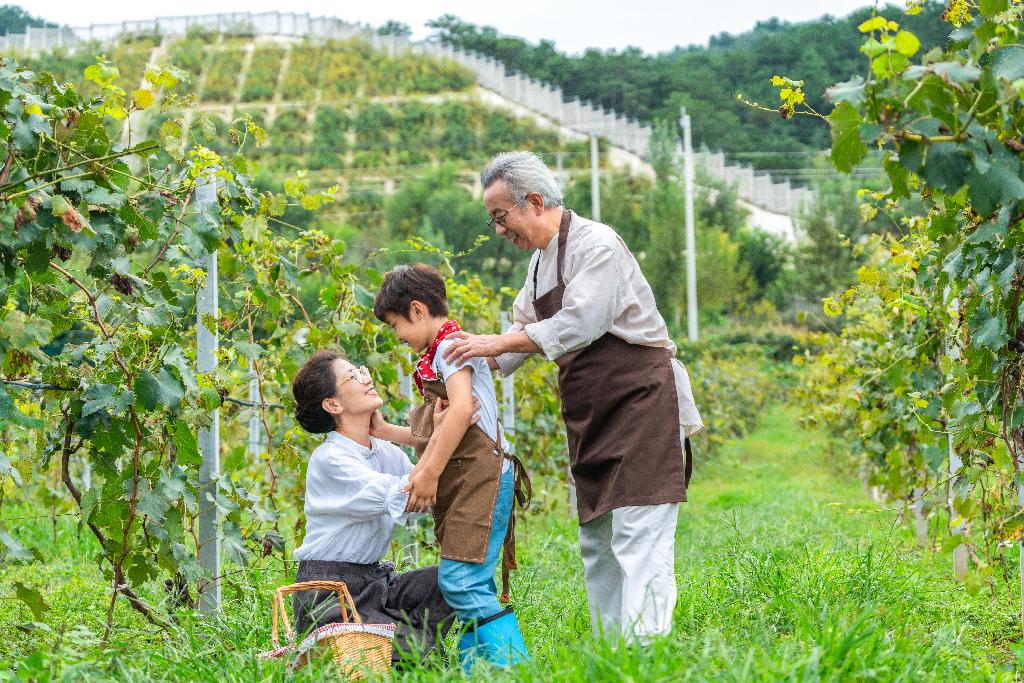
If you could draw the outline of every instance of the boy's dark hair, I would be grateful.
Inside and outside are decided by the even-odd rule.
[[[335,395],[337,390],[337,379],[332,366],[334,361],[338,359],[347,360],[344,355],[334,350],[325,349],[314,352],[301,367],[293,380],[292,391],[296,403],[295,416],[301,427],[308,432],[317,434],[331,432],[335,427],[334,417],[322,408],[323,400]]]
[[[387,314],[400,315],[408,320],[412,301],[419,301],[424,304],[432,316],[447,316],[448,310],[445,282],[438,270],[421,263],[410,266],[398,266],[387,274],[374,302],[374,314],[383,323]]]

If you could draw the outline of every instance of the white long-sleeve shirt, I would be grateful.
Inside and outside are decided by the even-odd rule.
[[[547,293],[557,285],[557,235],[542,249],[535,251],[531,259],[525,284],[513,303],[513,323],[506,332],[525,331],[550,361],[582,348],[609,332],[630,344],[666,348],[674,355],[677,348],[669,337],[666,323],[657,308],[653,293],[635,258],[619,235],[609,226],[581,217],[573,213],[565,251],[562,277],[566,286],[560,312],[546,320],[540,320],[532,302],[537,296]],[[701,430],[703,424],[694,401],[687,371],[679,360],[673,360],[681,430],[685,436]],[[529,354],[507,353],[495,358],[499,368],[505,376],[517,369]],[[537,268],[537,292],[532,278]]]
[[[307,468],[304,507],[306,519],[306,531],[303,544],[293,552],[297,560],[325,560],[368,564],[379,562],[389,548],[396,525],[404,520],[408,494],[401,491],[408,483],[408,474],[414,467],[405,452],[390,442],[372,438],[370,449],[332,430],[321,445],[312,452]]]

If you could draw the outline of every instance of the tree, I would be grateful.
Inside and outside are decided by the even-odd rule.
[[[681,103],[702,114],[694,119],[694,142],[728,151],[817,152],[828,145],[828,132],[808,121],[795,122],[760,116],[737,101],[737,94],[758,98],[770,91],[770,77],[778,71],[800,73],[807,83],[821,88],[863,70],[861,48],[853,29],[874,11],[866,7],[840,19],[825,16],[816,21],[793,23],[773,19],[758,24],[753,30],[734,36],[725,33],[713,39],[710,46],[683,46],[652,56],[632,47],[621,50],[588,49],[581,55],[567,55],[556,50],[553,42],[545,39],[534,45],[519,37],[501,35],[494,27],[473,25],[449,14],[427,23],[440,41],[494,57],[514,71],[559,86],[566,95],[616,109],[623,114],[648,122],[675,116]],[[927,48],[945,45],[949,32],[939,17],[945,3],[927,0],[924,12],[907,18],[906,25]],[[758,168],[793,168],[793,156],[789,154],[755,156],[751,161]],[[816,106],[824,103],[823,95],[808,95]]]
[[[407,37],[412,35],[412,28],[407,24],[393,19],[386,22],[377,28],[377,34],[384,36],[394,36]]]
[[[711,176],[703,167],[699,166],[695,169],[695,221],[700,224],[717,226],[732,236],[737,235],[745,225],[749,212],[740,205],[737,186]]]
[[[57,25],[53,23],[31,15],[19,6],[9,4],[0,6],[0,35],[23,33],[26,27],[56,27]]]
[[[704,325],[719,323],[722,318],[744,310],[752,297],[753,289],[747,266],[742,262],[738,244],[731,240],[726,232],[713,226],[700,226],[697,235],[697,293],[700,319]]]
[[[897,231],[856,244],[868,257],[842,292],[822,302],[826,316],[847,315],[842,335],[822,335],[823,348],[811,367],[816,381],[805,386],[816,416],[839,428],[841,442],[861,456],[867,483],[881,487],[893,498],[924,500],[925,492],[946,486],[951,535],[942,546],[954,550],[954,573],[974,591],[989,583],[995,591],[993,563],[1006,561],[992,555],[993,540],[1012,539],[1024,560],[1020,521],[1024,496],[1024,266],[1024,101],[1024,43],[1020,42],[1024,15],[1020,2],[951,0],[946,7],[924,6],[954,27],[945,48],[927,50],[912,25],[923,4],[908,2],[907,17],[894,20],[895,11],[870,15],[856,27],[867,68],[828,89],[829,108],[820,111],[804,99],[798,73],[772,78],[787,115],[827,124],[832,142],[829,160],[838,171],[849,174],[871,151],[880,157],[889,183],[882,191],[857,192],[862,220],[889,214],[917,196],[920,207],[902,218]]]
[[[900,233],[898,219],[882,214],[862,213],[862,205],[857,195],[865,182],[840,176],[815,183],[812,204],[804,209],[795,220],[796,231],[802,240],[794,255],[794,270],[789,289],[798,308],[810,302],[817,302],[851,283],[863,259],[854,247],[867,239],[870,234]]]
[[[615,169],[601,173],[600,184],[602,222],[612,227],[623,239],[642,265],[649,251],[648,216],[649,202],[653,185],[649,178],[619,169]],[[577,175],[564,191],[565,207],[588,216],[592,204],[590,173]]]
[[[438,250],[450,250],[454,255],[453,267],[479,273],[485,280],[499,286],[517,286],[522,280],[521,261],[510,244],[490,233],[486,225],[486,214],[479,202],[461,182],[458,167],[452,163],[447,163],[417,177],[407,179],[387,200],[385,206],[386,223],[393,239],[404,240],[411,238],[422,239]]]
[[[746,227],[734,234],[739,247],[739,257],[749,271],[754,286],[753,295],[754,300],[764,298],[779,278],[788,260],[789,255],[785,243],[782,239],[763,230]]]
[[[678,330],[681,322],[682,301],[684,294],[684,255],[685,201],[675,159],[677,138],[670,122],[660,122],[655,127],[649,145],[649,149],[656,178],[649,203],[648,231],[650,236],[650,249],[644,264],[645,274],[652,287],[659,308]]]
[[[314,209],[334,193],[309,193],[301,175],[288,181],[283,195],[254,193],[249,175],[254,166],[241,154],[226,160],[190,136],[189,129],[173,121],[161,127],[158,139],[122,146],[121,128],[136,111],[181,102],[173,91],[183,73],[170,67],[147,70],[145,87],[128,94],[116,84],[118,71],[102,58],[84,71],[101,95],[84,97],[70,84],[58,84],[49,72],[28,72],[0,57],[0,100],[9,103],[0,115],[0,141],[4,148],[0,181],[0,444],[24,442],[28,433],[47,434],[44,454],[20,448],[4,455],[26,476],[52,467],[100,549],[96,559],[112,589],[103,643],[111,632],[114,606],[121,596],[155,625],[168,625],[134,590],[163,573],[180,584],[205,578],[194,548],[200,459],[194,434],[228,393],[214,388],[235,383],[217,372],[199,373],[187,357],[197,324],[217,329],[234,368],[253,371],[262,387],[281,359],[267,363],[260,342],[284,338],[287,321],[298,322],[295,303],[299,277],[327,266],[342,284],[347,276],[337,258],[345,249],[317,231],[304,231],[292,240],[269,231],[290,203]],[[250,554],[247,544],[281,550],[273,483],[254,507],[225,478],[212,489],[225,514],[221,537],[228,555],[243,563]],[[218,317],[196,323],[198,290],[205,286],[207,253],[218,253],[224,296]],[[251,136],[262,141],[266,133],[242,116],[227,135],[237,153]],[[71,475],[70,462],[86,456],[96,479],[86,491]],[[26,560],[25,549],[0,529],[0,554]],[[48,390],[36,400],[25,401],[19,392],[26,388]],[[215,176],[221,193],[199,199]],[[282,456],[281,445],[268,441],[267,455]],[[38,488],[50,480],[46,473],[32,482]]]

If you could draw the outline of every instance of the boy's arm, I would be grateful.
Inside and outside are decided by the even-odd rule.
[[[370,433],[373,437],[413,448],[417,444],[410,427],[394,425],[387,422],[378,409],[371,418]],[[447,413],[448,401],[438,401],[435,406],[434,415],[434,424],[438,427],[443,421]],[[470,425],[479,421],[478,412],[480,408],[479,401],[473,396],[473,414],[470,420]],[[428,442],[428,449],[435,438],[433,434]],[[427,452],[425,451],[420,463],[425,459]]]
[[[414,509],[435,504],[438,480],[449,460],[471,424],[475,410],[472,389],[472,367],[467,367],[448,377],[445,383],[449,401],[446,417],[439,425],[435,425],[434,432],[422,458],[415,471],[411,474],[408,489],[410,495],[409,508]]]

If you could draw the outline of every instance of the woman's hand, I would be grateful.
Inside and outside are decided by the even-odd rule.
[[[391,426],[385,419],[378,408],[371,416],[369,432],[371,437],[380,438],[384,438],[383,433],[384,430]]]
[[[446,418],[449,405],[449,401],[440,399],[437,399],[434,404],[433,415],[433,423],[435,431],[443,422]],[[475,424],[481,419],[479,413],[481,406],[479,399],[475,396],[473,398],[473,414],[470,420],[470,425]],[[371,433],[372,435],[373,424],[371,419]]]

